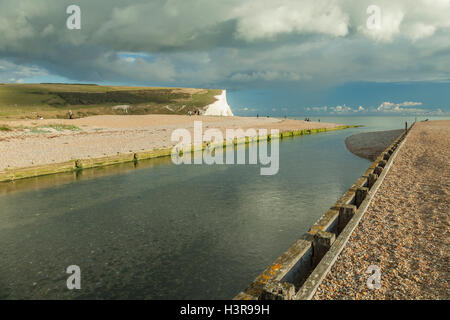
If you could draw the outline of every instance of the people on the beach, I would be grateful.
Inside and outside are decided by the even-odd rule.
[[[69,110],[69,119],[73,119],[73,114],[71,110]]]

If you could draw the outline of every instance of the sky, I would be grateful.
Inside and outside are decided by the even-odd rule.
[[[226,89],[233,112],[239,115],[253,115],[257,113],[299,115],[450,115],[450,0],[219,0],[0,0],[0,82],[9,83],[64,82],[115,85],[192,87]],[[74,17],[65,11],[70,4],[80,7],[80,29],[68,29],[67,20]]]

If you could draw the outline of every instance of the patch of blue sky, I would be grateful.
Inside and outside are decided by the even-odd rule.
[[[139,59],[141,59],[149,63],[151,63],[155,61],[156,60],[156,56],[145,52],[118,52],[117,54],[120,59],[128,62],[132,63]]]

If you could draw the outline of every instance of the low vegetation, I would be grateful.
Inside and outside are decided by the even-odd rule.
[[[16,126],[12,127],[8,125],[0,125],[0,131],[5,132],[27,132],[35,134],[46,133],[51,133],[55,130],[59,132],[68,131],[81,131],[83,130],[74,125],[58,124],[44,124],[46,125],[23,126]]]
[[[50,128],[54,129],[58,131],[80,131],[82,130],[78,127],[73,125],[57,124],[47,124],[49,125],[44,125],[37,127],[40,128]]]
[[[36,119],[42,117],[46,119],[51,118],[67,119],[70,109],[75,118],[97,115],[110,114],[118,114],[122,115],[133,114],[186,114],[190,111],[196,111],[216,101],[215,96],[220,94],[220,90],[171,88],[135,87],[126,87],[71,84],[0,84],[0,119]]]
[[[0,125],[0,131],[7,132],[12,131],[12,128],[7,125]]]

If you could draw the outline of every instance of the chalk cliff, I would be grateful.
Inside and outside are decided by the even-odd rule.
[[[230,107],[227,102],[226,94],[226,90],[223,90],[221,95],[216,96],[214,97],[218,100],[217,101],[205,107],[205,111],[202,115],[223,116],[233,116],[233,114]]]

